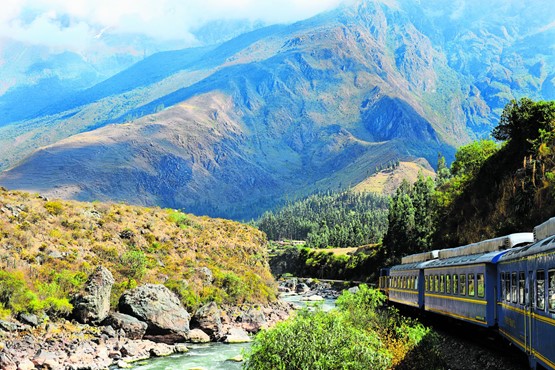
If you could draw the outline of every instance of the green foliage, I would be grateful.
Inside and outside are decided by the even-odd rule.
[[[147,262],[147,258],[144,252],[137,250],[130,250],[121,255],[122,274],[127,277],[129,281],[133,279],[140,280],[144,276],[146,272]]]
[[[414,321],[403,318],[393,309],[381,307],[386,297],[380,292],[361,285],[357,293],[344,292],[337,302],[337,309],[329,312],[302,310],[294,318],[279,324],[275,328],[259,333],[255,339],[245,365],[245,369],[379,369],[410,367],[415,368],[440,369],[442,365],[439,355],[439,342],[431,330]],[[407,362],[406,355],[412,359]]]
[[[537,139],[540,134],[539,129],[550,131],[555,129],[555,101],[551,101],[547,102],[543,101],[535,102],[527,98],[523,98],[519,100],[512,100],[504,109],[497,127],[495,127],[492,133],[493,137],[498,140],[509,141],[511,145],[525,151],[531,148],[531,143]]]
[[[458,176],[463,178],[467,178],[475,176],[485,161],[492,155],[496,153],[499,148],[495,142],[491,140],[480,140],[460,147],[455,154],[455,160],[452,164],[451,169],[451,174],[454,176]]]
[[[22,272],[11,272],[0,270],[0,305],[5,309],[10,309],[13,313],[28,312],[32,312],[40,308],[36,296],[28,288]]]
[[[257,222],[259,229],[265,232],[270,240],[281,240],[285,239],[306,240],[308,246],[314,248],[341,247],[354,247],[379,242],[387,227],[387,198],[372,193],[362,194],[351,192],[342,192],[340,193],[329,193],[313,195],[303,200],[288,204],[280,210],[275,212],[266,212]]]
[[[191,223],[186,214],[183,213],[178,211],[171,210],[169,211],[168,212],[168,220],[173,223],[177,226],[181,228],[186,228],[186,227],[191,225]]]
[[[297,313],[294,320],[278,324],[274,329],[262,332],[256,337],[244,368],[260,370],[267,369],[275,370],[296,369],[316,370],[339,369],[387,369],[390,361],[377,335],[360,330],[349,324],[341,313],[337,312],[326,313],[319,310],[313,313],[305,309]]]
[[[384,238],[384,245],[389,253],[390,257],[399,257],[406,254],[417,253],[426,250],[430,247],[436,227],[436,214],[437,210],[436,199],[434,195],[435,187],[434,181],[430,178],[425,178],[420,174],[417,180],[412,186],[404,180],[391,200],[389,209],[388,220],[389,227]]]
[[[44,206],[47,211],[52,215],[59,215],[63,213],[63,206],[61,202],[57,201],[47,201]]]

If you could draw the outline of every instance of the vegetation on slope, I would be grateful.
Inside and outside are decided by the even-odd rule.
[[[380,241],[387,227],[387,197],[369,193],[356,193],[348,191],[336,193],[331,192],[313,195],[305,199],[287,205],[278,211],[274,212],[270,211],[265,213],[257,223],[259,229],[265,232],[270,240],[281,240],[285,239],[306,240],[307,247],[316,248],[337,247],[342,248],[359,246],[374,243]]]
[[[437,335],[417,322],[401,317],[394,308],[382,308],[386,296],[362,284],[356,293],[345,292],[337,301],[338,308],[329,312],[302,310],[293,318],[257,335],[246,361],[245,369],[359,369],[420,368],[434,369],[442,368],[438,349],[439,344]]]
[[[515,232],[532,231],[532,227],[555,215],[555,101],[535,102],[524,98],[518,101],[513,101],[505,107],[498,126],[493,131],[494,138],[504,142],[500,144],[490,140],[483,140],[460,147],[450,168],[446,167],[444,161],[440,161],[435,183],[429,179],[425,188],[418,189],[405,186],[398,189],[391,202],[389,216],[389,228],[383,240],[390,257],[395,260],[404,255],[427,250],[453,247]]]
[[[87,277],[97,265],[104,265],[112,272],[116,281],[112,293],[114,302],[124,290],[143,283],[163,283],[178,294],[187,308],[192,309],[207,301],[234,304],[249,302],[263,303],[275,298],[274,282],[267,264],[265,234],[251,227],[232,221],[195,216],[168,209],[135,207],[122,204],[88,203],[69,201],[47,200],[41,196],[1,189],[0,194],[0,302],[3,314],[43,310],[58,311],[62,314],[70,310],[69,297],[81,288]]]

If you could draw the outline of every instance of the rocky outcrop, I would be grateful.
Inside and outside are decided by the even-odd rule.
[[[132,339],[141,339],[145,334],[148,326],[145,322],[141,321],[136,318],[132,316],[121,313],[113,313],[103,322],[107,325],[109,325],[117,331],[122,330],[127,338]]]
[[[163,285],[151,284],[147,284],[125,292],[120,298],[118,308],[121,313],[127,314],[147,323],[148,327],[146,333],[149,339],[157,341],[168,342],[184,341],[188,338],[190,316],[182,305],[179,299],[176,295]]]
[[[222,330],[221,311],[215,302],[211,302],[198,309],[192,318],[191,323],[191,327],[198,328],[207,334],[212,338],[218,337]]]
[[[110,296],[112,287],[114,283],[114,279],[110,271],[103,266],[99,266],[89,278],[85,285],[84,293],[77,295],[74,299],[73,303],[74,307],[73,314],[78,321],[85,324],[96,324],[102,322],[108,315],[110,308]]]

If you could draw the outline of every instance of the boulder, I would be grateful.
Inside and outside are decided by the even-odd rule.
[[[78,321],[85,324],[96,324],[102,322],[108,315],[110,308],[110,296],[112,287],[114,283],[114,279],[110,271],[102,266],[99,266],[91,275],[85,285],[84,293],[76,295],[73,302],[74,307],[73,314]]]
[[[210,336],[201,330],[199,329],[194,329],[189,332],[188,342],[189,341],[192,343],[206,343],[210,342]]]
[[[267,327],[267,321],[266,317],[264,313],[261,309],[254,308],[250,308],[245,312],[244,312],[238,317],[236,321],[241,323],[241,327],[250,333],[256,333],[262,329]]]
[[[18,320],[24,324],[27,324],[33,327],[37,327],[39,323],[39,319],[38,319],[37,315],[28,313],[23,313],[18,316]]]
[[[224,340],[225,343],[244,343],[249,342],[252,340],[251,339],[246,331],[240,328],[230,328]]]
[[[148,326],[146,333],[151,338],[158,336],[169,338],[173,341],[184,341],[188,337],[190,316],[182,305],[179,299],[176,295],[163,285],[157,284],[147,284],[125,292],[120,298],[118,306],[121,313],[127,314],[135,317],[142,321],[146,322]]]
[[[156,343],[150,350],[150,354],[155,357],[165,357],[170,355],[174,353],[175,350],[174,347],[163,343]]]
[[[126,314],[120,313],[112,313],[104,322],[105,324],[110,326],[116,330],[116,331],[123,330],[127,338],[132,339],[141,339],[145,334],[148,326],[146,322],[141,321],[134,317]]]
[[[194,315],[191,320],[191,327],[197,328],[201,329],[204,333],[208,334],[211,338],[215,338],[222,330],[221,311],[215,302],[211,302],[198,309]]]
[[[296,285],[295,289],[297,293],[304,293],[310,291],[310,289],[307,285],[303,283],[300,283]]]

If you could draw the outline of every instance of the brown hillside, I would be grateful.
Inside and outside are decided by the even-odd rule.
[[[422,173],[426,177],[431,176],[429,177],[435,178],[436,174],[426,160],[422,159],[412,162],[400,162],[396,168],[383,170],[376,173],[354,186],[353,190],[359,192],[372,192],[387,195],[393,195],[404,179],[412,183],[416,182],[419,173]]]
[[[103,265],[112,271],[116,282],[112,293],[115,300],[125,288],[143,283],[164,283],[178,293],[188,307],[193,308],[205,301],[213,300],[220,303],[265,302],[272,300],[275,296],[274,282],[267,264],[265,234],[251,227],[232,221],[195,216],[168,209],[136,207],[123,204],[85,203],[70,201],[48,200],[41,196],[1,189],[0,194],[0,268],[9,272],[22,272],[29,286],[40,295],[42,286],[54,282],[61,291],[56,293],[67,296],[80,286],[67,286],[65,277],[71,277],[72,282],[79,281],[79,276],[87,276],[97,265]]]

